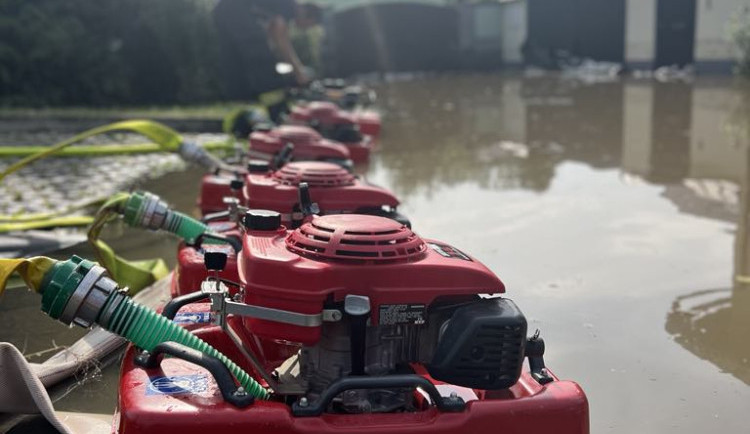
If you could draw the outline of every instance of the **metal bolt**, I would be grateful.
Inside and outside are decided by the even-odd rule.
[[[237,389],[234,393],[235,396],[239,397],[243,397],[247,395],[247,393],[242,386],[241,386],[237,388]]]
[[[308,399],[305,397],[301,397],[299,401],[299,406],[302,407],[307,407],[308,405]]]
[[[546,376],[548,375],[548,371],[547,368],[542,368],[540,372],[541,372],[542,375]]]
[[[458,395],[456,391],[452,391],[450,394],[450,398],[454,400],[458,398]]]

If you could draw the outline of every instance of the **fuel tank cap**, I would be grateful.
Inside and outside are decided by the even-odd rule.
[[[243,217],[243,224],[247,230],[269,231],[278,229],[281,225],[281,215],[277,212],[269,210],[260,210],[257,209],[253,210],[248,210]]]

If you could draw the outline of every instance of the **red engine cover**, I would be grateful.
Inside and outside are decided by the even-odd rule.
[[[292,108],[289,115],[289,121],[294,124],[301,125],[316,126],[328,137],[333,137],[325,133],[341,126],[350,126],[359,130],[364,135],[355,141],[351,142],[344,140],[354,162],[363,162],[367,160],[374,144],[373,139],[374,134],[370,134],[362,129],[363,124],[367,131],[379,133],[379,115],[375,112],[370,111],[357,114],[341,110],[334,102],[315,101],[304,105],[299,105]]]
[[[371,136],[375,139],[379,139],[381,128],[381,116],[377,111],[371,110],[357,110],[353,114],[360,130],[363,134]]]
[[[456,249],[438,241],[423,240],[406,227],[392,220],[382,217],[342,214],[319,217],[290,232],[282,228],[276,231],[249,231],[244,235],[242,257],[239,266],[240,279],[246,286],[245,303],[307,314],[320,314],[325,300],[341,301],[349,294],[369,296],[372,308],[371,324],[379,324],[379,309],[392,309],[394,305],[427,306],[440,296],[504,292],[504,284],[482,264]],[[279,339],[311,345],[318,341],[321,328],[296,326],[246,318],[246,327],[255,334],[268,339]]]
[[[311,199],[319,205],[322,214],[351,213],[363,208],[380,208],[385,205],[394,208],[399,204],[398,199],[390,192],[380,187],[367,184],[338,165],[324,162],[293,162],[272,173],[251,173],[246,176],[244,192],[244,201],[246,206],[252,209],[266,209],[276,211],[282,214],[284,224],[288,225],[293,208],[299,203],[298,186],[302,181],[309,184]]]
[[[312,128],[300,125],[283,125],[267,131],[258,131],[251,133],[249,140],[251,150],[257,151],[266,154],[276,154],[288,143],[294,143],[293,160],[350,160],[351,156],[348,147],[340,143],[325,139],[316,131]]]
[[[309,125],[312,122],[329,127],[338,124],[357,124],[361,133],[376,138],[379,136],[381,127],[381,118],[379,112],[372,110],[358,110],[351,112],[345,111],[332,102],[320,101],[310,102],[311,103],[297,105],[292,108],[289,117],[290,121],[297,123]]]
[[[216,212],[225,211],[227,207],[223,202],[224,197],[232,196],[232,191],[230,187],[230,183],[232,179],[226,176],[209,174],[202,177],[201,189],[197,205],[201,211],[202,215]]]

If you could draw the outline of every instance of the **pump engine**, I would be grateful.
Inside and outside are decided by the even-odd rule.
[[[377,112],[371,111],[345,112],[334,103],[325,101],[316,101],[305,104],[300,104],[292,107],[288,120],[293,124],[310,126],[320,132],[324,137],[347,145],[355,162],[364,161],[368,158],[372,145],[372,139],[379,135],[380,125],[380,119]]]
[[[345,167],[351,167],[352,158],[349,147],[341,143],[324,138],[312,128],[300,125],[283,125],[278,127],[268,128],[257,128],[249,137],[250,151],[268,156],[274,155],[281,151],[286,144],[290,143],[294,145],[292,160],[297,161],[325,161],[334,162]]]
[[[512,300],[499,297],[505,290],[503,283],[481,263],[457,249],[440,241],[423,239],[396,221],[376,216],[354,215],[331,215],[314,218],[293,231],[284,229],[278,213],[251,210],[246,217],[247,225],[239,267],[240,278],[244,288],[243,303],[266,313],[260,317],[252,315],[243,318],[244,328],[267,346],[279,345],[288,347],[287,354],[295,353],[292,364],[289,360],[276,367],[280,385],[294,384],[305,399],[315,400],[337,381],[365,376],[383,380],[383,386],[350,391],[333,400],[332,408],[343,413],[404,411],[414,406],[412,388],[388,387],[388,377],[399,374],[428,373],[433,378],[460,388],[491,390],[508,388],[518,381],[525,354],[527,322]],[[488,299],[479,294],[495,294]]]
[[[309,198],[316,206],[315,213],[320,215],[335,214],[362,214],[377,215],[394,219],[410,227],[410,221],[396,210],[400,202],[389,190],[368,183],[363,179],[332,163],[320,162],[291,162],[276,170],[270,170],[269,166],[261,161],[248,166],[249,172],[245,179],[243,202],[249,209],[266,209],[279,212],[282,216],[282,223],[287,227],[298,227],[312,203],[303,203],[299,190],[301,184],[308,187]]]

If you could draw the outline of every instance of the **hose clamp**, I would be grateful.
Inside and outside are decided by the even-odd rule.
[[[143,227],[154,230],[161,229],[167,218],[169,211],[168,205],[156,195],[149,193],[144,193],[144,203],[143,205],[144,209],[140,224]]]
[[[86,328],[91,326],[96,320],[98,316],[111,294],[117,290],[118,286],[113,280],[106,276],[106,270],[100,266],[94,266],[89,271],[82,279],[69,299],[59,319],[67,325],[72,323]]]

